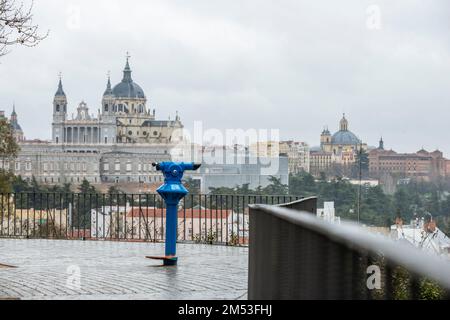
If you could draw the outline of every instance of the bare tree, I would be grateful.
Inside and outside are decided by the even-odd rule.
[[[32,12],[34,1],[32,0],[28,8],[26,7],[23,2],[19,2],[15,0],[0,0],[0,57],[8,53],[8,46],[21,45],[31,47],[36,46],[37,44],[48,36],[48,31],[42,35],[38,33],[39,26],[33,23],[33,17]]]

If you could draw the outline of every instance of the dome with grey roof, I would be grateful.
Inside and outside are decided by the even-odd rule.
[[[348,121],[345,116],[345,114],[344,113],[343,117],[340,122],[340,130],[333,135],[331,139],[331,144],[336,145],[356,145],[361,143],[361,142],[354,133],[350,132],[348,128]]]
[[[333,135],[331,140],[332,144],[341,145],[356,145],[360,143],[361,142],[357,137],[357,136],[350,131],[346,130],[348,131],[339,131],[337,132]]]
[[[116,98],[136,98],[145,99],[145,95],[142,88],[140,86],[133,82],[121,82],[113,88],[113,93]]]
[[[10,124],[13,130],[16,131],[22,131],[22,129],[20,125],[16,122],[11,122]]]
[[[145,94],[142,88],[132,80],[131,75],[131,70],[129,64],[128,57],[127,59],[126,65],[123,73],[124,73],[122,81],[113,88],[112,91],[113,95],[117,98],[130,99],[145,99]]]

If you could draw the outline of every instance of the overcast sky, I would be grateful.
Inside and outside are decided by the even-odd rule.
[[[121,80],[126,52],[130,52],[133,78],[145,91],[151,108],[156,108],[158,118],[166,119],[178,110],[186,127],[191,128],[195,120],[202,120],[205,128],[280,129],[281,138],[305,141],[312,145],[318,145],[320,132],[326,124],[333,133],[344,111],[348,117],[351,130],[370,145],[376,145],[382,134],[387,147],[401,152],[416,151],[422,147],[432,150],[439,148],[450,157],[450,36],[450,1],[395,0],[378,1],[350,0],[346,1],[254,0],[202,1],[170,0],[35,0],[35,20],[43,30],[50,30],[50,36],[36,48],[14,48],[10,54],[0,59],[0,108],[10,114],[14,100],[21,125],[27,138],[49,139],[51,135],[52,103],[58,80],[58,73],[62,71],[64,88],[69,100],[69,113],[73,113],[80,100],[86,100],[92,113],[97,113],[106,84],[108,69],[114,85]]]

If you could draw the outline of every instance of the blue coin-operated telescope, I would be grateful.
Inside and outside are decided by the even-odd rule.
[[[153,163],[153,165],[157,170],[162,172],[165,178],[164,184],[156,190],[164,200],[166,204],[166,229],[165,252],[165,257],[149,257],[147,258],[163,260],[165,265],[177,265],[176,249],[177,233],[178,211],[178,205],[180,200],[188,194],[188,191],[181,182],[185,170],[196,170],[202,165],[189,162],[164,162],[160,163]]]

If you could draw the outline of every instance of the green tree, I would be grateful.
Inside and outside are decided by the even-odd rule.
[[[211,187],[210,190],[210,194],[217,195],[233,195],[237,194],[235,188],[223,187]]]
[[[268,179],[270,183],[269,185],[262,189],[263,193],[263,194],[272,195],[287,195],[289,191],[288,186],[284,184],[281,183],[281,179],[274,176],[270,176]]]
[[[400,187],[399,187],[395,193],[394,196],[394,208],[397,213],[397,215],[401,216],[404,219],[408,219],[412,218],[413,214],[412,210],[414,203],[411,198],[410,194],[407,190],[406,188]]]
[[[14,137],[12,127],[5,118],[0,118],[0,159],[5,160],[10,160],[16,157],[20,149]]]
[[[84,179],[83,180],[81,184],[78,188],[79,192],[82,194],[97,194],[98,192],[94,186],[90,184],[88,180]]]
[[[12,169],[14,157],[15,159],[19,151],[19,147],[14,137],[12,128],[8,122],[6,118],[0,118],[0,161],[2,165],[0,171],[0,193],[7,193],[12,192],[12,185],[14,178],[13,174],[11,170],[3,169],[7,166]]]
[[[75,226],[80,229],[85,229],[90,227],[90,218],[91,210],[101,206],[103,204],[98,200],[100,199],[99,194],[95,187],[90,184],[85,178],[82,182],[78,188],[79,192],[74,199],[73,221]]]
[[[186,187],[190,194],[200,194],[200,181],[197,179],[193,179],[190,177],[187,178],[183,180],[183,185]]]
[[[365,150],[361,149],[360,149],[356,155],[355,161],[353,165],[352,166],[351,173],[353,178],[359,178],[360,174],[361,174],[362,179],[363,178],[368,176],[369,168],[369,161],[368,154]]]
[[[15,176],[12,182],[12,189],[14,193],[18,193],[27,192],[30,190],[30,184],[19,175],[20,176]]]
[[[296,174],[291,174],[289,178],[289,193],[293,195],[312,196],[317,194],[317,184],[314,179],[314,178],[311,174],[304,172]],[[320,181],[323,182],[324,180]]]

